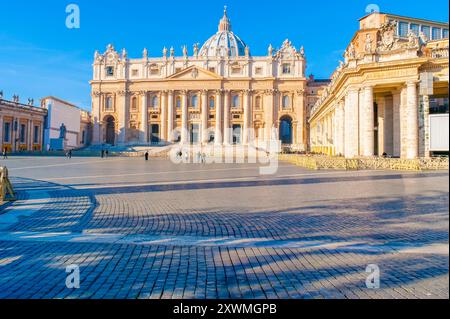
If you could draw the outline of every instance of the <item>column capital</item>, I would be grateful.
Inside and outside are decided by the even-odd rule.
[[[120,90],[122,91],[117,91],[117,94],[120,96],[128,96],[130,93],[130,91],[126,90]]]
[[[417,86],[418,82],[419,83],[421,82],[417,80],[410,80],[406,81],[406,86]]]
[[[356,86],[350,86],[347,91],[347,94],[352,93],[359,92],[360,90],[360,88]]]

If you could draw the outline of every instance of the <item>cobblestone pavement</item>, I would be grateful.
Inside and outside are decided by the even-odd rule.
[[[258,166],[252,164],[218,165],[175,165],[163,160],[154,160],[146,163],[140,159],[108,159],[14,158],[0,164],[8,166],[20,199],[12,205],[0,207],[0,298],[332,298],[449,298],[448,275],[449,248],[448,243],[448,172],[412,173],[388,172],[351,172],[309,171],[283,163],[274,176],[260,176]],[[69,264],[80,266],[81,288],[73,290],[66,288],[66,268]],[[366,266],[376,264],[380,270],[381,289],[367,289],[366,284]]]

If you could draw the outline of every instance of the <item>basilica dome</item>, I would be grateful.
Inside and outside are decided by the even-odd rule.
[[[231,23],[227,15],[226,7],[225,9],[223,18],[220,20],[218,32],[205,42],[200,51],[200,56],[213,57],[219,56],[222,57],[227,57],[225,56],[233,57],[244,56],[246,49],[246,44],[236,35],[232,32],[231,27]]]

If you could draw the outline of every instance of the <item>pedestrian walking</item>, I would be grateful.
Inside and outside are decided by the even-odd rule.
[[[109,154],[109,150],[106,150],[105,155],[106,158],[108,158]]]
[[[7,150],[6,146],[3,150],[2,154],[3,158],[4,159],[8,159]]]
[[[148,150],[145,154],[145,161],[148,161],[149,159],[149,154]]]
[[[72,150],[69,150],[68,155],[69,159],[73,158],[72,157]]]
[[[101,158],[103,159],[105,155],[105,152],[102,148],[101,153]]]

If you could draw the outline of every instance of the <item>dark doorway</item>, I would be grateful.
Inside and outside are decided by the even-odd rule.
[[[150,133],[151,131],[151,136],[150,140],[152,144],[158,144],[160,141],[159,129],[159,125],[157,124],[153,124],[152,123]]]
[[[241,131],[241,125],[237,124],[238,125],[233,125],[233,144],[236,145],[241,144],[242,142]]]
[[[279,132],[281,143],[285,145],[289,145],[293,143],[292,124],[292,118],[288,116],[286,116],[281,118],[280,123],[280,132]]]
[[[115,143],[115,119],[111,116],[109,116],[106,120],[106,140],[105,142],[110,145],[114,145]]]
[[[191,124],[190,127],[190,143],[193,144],[198,144],[200,140],[200,126],[197,124]]]

